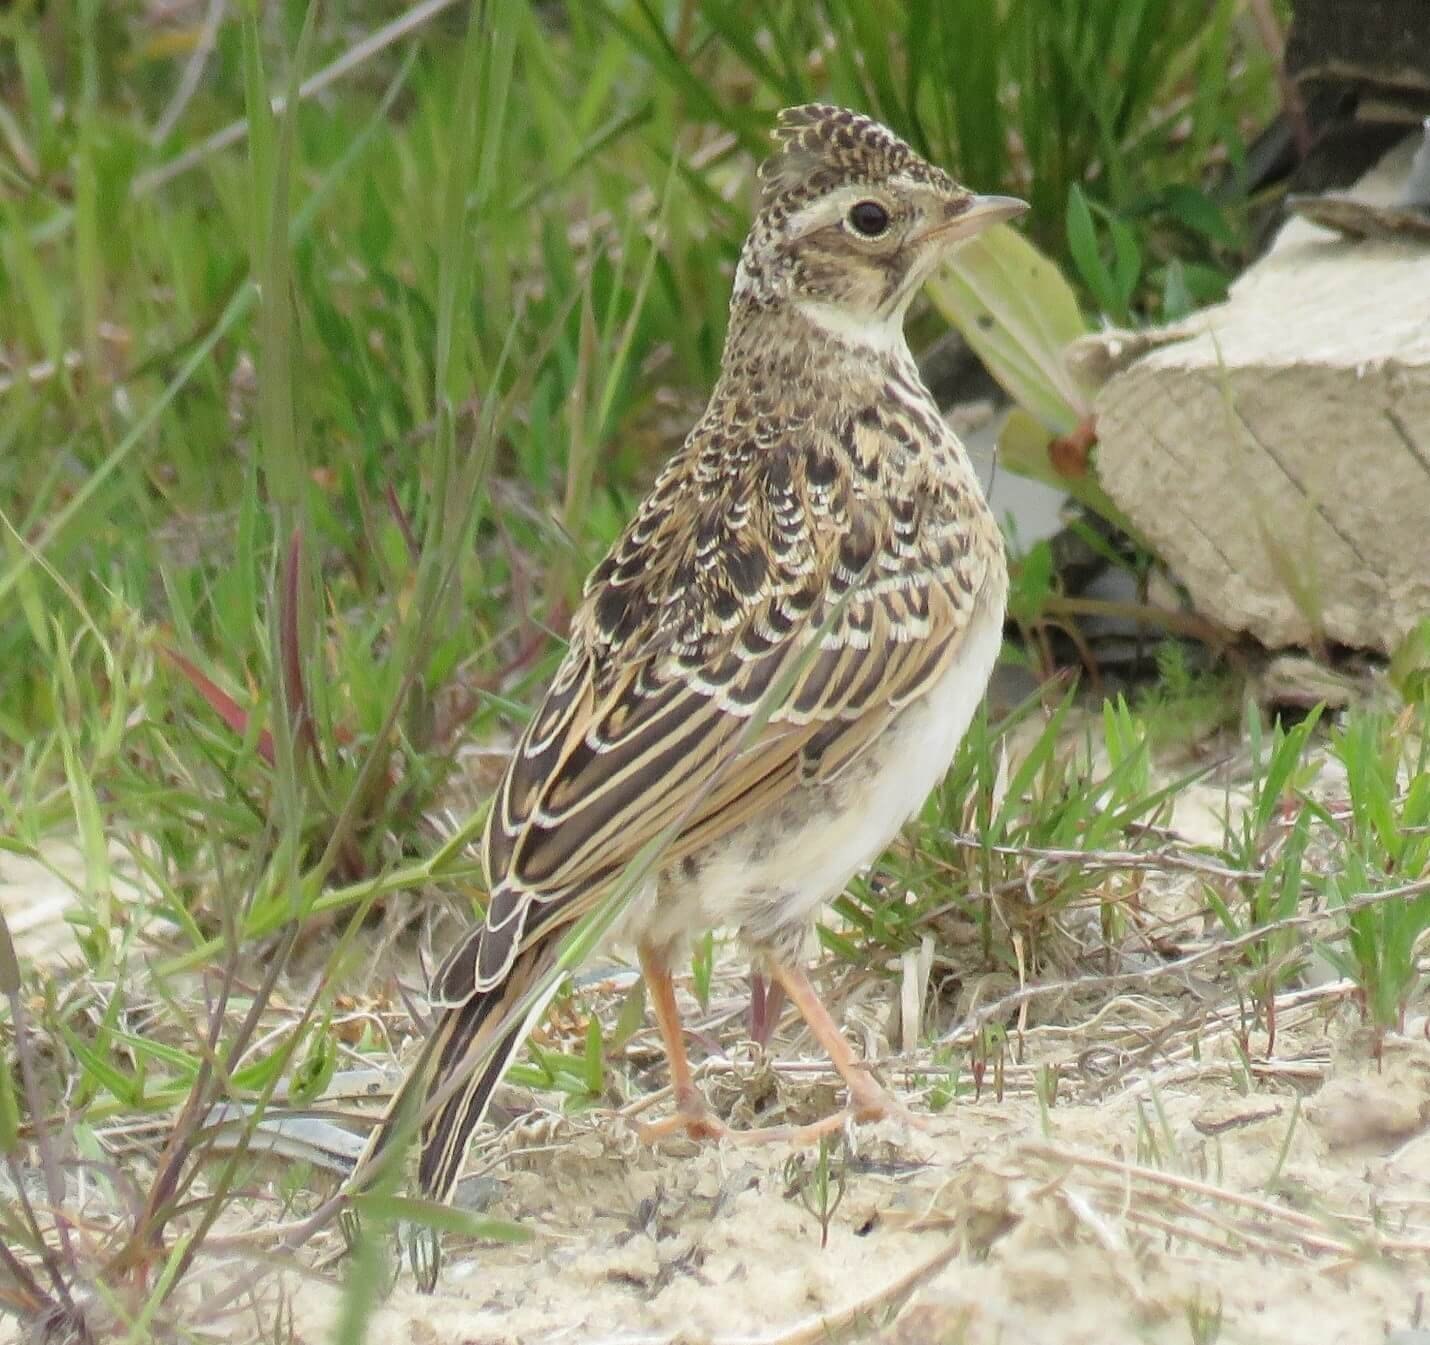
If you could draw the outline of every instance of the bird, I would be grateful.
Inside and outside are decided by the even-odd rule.
[[[1002,535],[963,447],[921,381],[902,329],[907,311],[925,281],[959,243],[1028,209],[1017,198],[974,194],[875,119],[845,108],[810,103],[779,112],[759,175],[758,206],[735,272],[720,372],[706,409],[585,585],[563,660],[514,749],[491,804],[481,847],[489,894],[484,915],[434,977],[435,1027],[398,1100],[422,1093],[418,1182],[425,1197],[448,1200],[493,1091],[532,1025],[531,996],[553,969],[563,938],[663,831],[670,839],[621,916],[617,936],[634,944],[670,1069],[673,1114],[644,1128],[646,1139],[731,1137],[700,1094],[687,1057],[671,973],[696,932],[731,927],[801,1015],[848,1087],[848,1107],[804,1131],[803,1139],[846,1121],[909,1115],[858,1060],[803,969],[801,953],[818,911],[881,854],[942,778],[983,697],[1001,646],[1008,580]]]

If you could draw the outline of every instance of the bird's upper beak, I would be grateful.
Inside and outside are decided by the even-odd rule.
[[[947,202],[944,208],[945,218],[925,231],[919,241],[937,240],[947,244],[966,240],[990,226],[1016,217],[1024,213],[1031,207],[1019,198],[994,195],[969,195]]]

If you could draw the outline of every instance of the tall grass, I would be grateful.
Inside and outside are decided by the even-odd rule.
[[[510,733],[552,665],[579,582],[691,415],[716,372],[731,267],[748,217],[750,165],[776,106],[817,96],[869,109],[978,188],[1029,195],[1034,236],[1067,267],[1047,345],[1100,309],[1128,319],[1167,308],[1170,283],[1209,294],[1242,241],[1242,200],[1213,198],[1204,183],[1267,108],[1270,72],[1234,0],[1089,6],[1016,0],[885,5],[785,0],[491,2],[450,11],[319,98],[272,113],[272,93],[343,53],[383,6],[233,6],[174,132],[151,142],[180,74],[170,53],[200,39],[109,6],[11,6],[0,25],[0,847],[50,863],[49,837],[77,838],[76,966],[65,982],[21,963],[0,922],[0,982],[13,1052],[0,1069],[0,1153],[24,1191],[33,1152],[46,1200],[0,1213],[12,1307],[141,1340],[173,1314],[214,1217],[251,1174],[267,1123],[321,1096],[345,1049],[365,1059],[376,1043],[339,1040],[337,1004],[373,912],[415,890],[478,904],[480,804],[440,823],[458,743]],[[1013,897],[1022,850],[1118,846],[1160,816],[1170,791],[1151,779],[1146,724],[1118,705],[1097,726],[1111,763],[1101,776],[1059,748],[1062,710],[1010,780],[999,776],[1000,732],[979,728],[897,871],[938,896],[912,906],[856,886],[827,944],[850,958],[907,951],[950,890],[978,921],[985,961],[1031,973],[1058,956],[1057,921],[1103,891],[1071,858],[1052,859]],[[1358,899],[1424,868],[1423,846],[1391,840],[1396,818],[1419,834],[1425,798],[1400,789],[1380,731],[1336,740],[1354,774],[1354,813],[1326,813],[1357,858],[1335,890],[1347,962],[1367,977],[1367,1010],[1382,1031],[1405,1009],[1424,925]],[[64,1182],[83,1153],[121,1186],[109,1124],[154,1115],[173,1119],[172,1137],[125,1157],[131,1200],[84,1213],[101,1231],[79,1248]],[[1222,917],[1255,937],[1304,895],[1299,852]],[[379,1188],[360,1198],[370,1225],[421,1217],[491,1237],[510,1229],[420,1209]],[[1251,986],[1261,996],[1302,953],[1280,933],[1252,946]],[[240,116],[246,145],[205,154],[183,173],[152,175]],[[303,1193],[306,1234],[337,1208],[319,1181]],[[362,1244],[353,1283],[375,1284],[376,1244]],[[291,978],[302,996],[292,1012],[267,1012]],[[363,1303],[354,1297],[341,1339],[360,1339]],[[76,1310],[77,1288],[100,1294],[101,1318]],[[314,932],[326,932],[298,977],[292,959]],[[942,324],[923,312],[915,343]]]
[[[393,734],[431,668],[439,633],[452,620],[454,579],[472,542],[493,439],[503,431],[510,403],[494,397],[459,451],[455,406],[471,401],[474,374],[456,318],[475,268],[471,238],[491,169],[514,58],[514,6],[505,3],[472,22],[461,65],[444,231],[437,248],[438,324],[431,401],[438,411],[424,458],[427,492],[416,495],[420,544],[394,499],[394,524],[415,542],[406,560],[413,591],[385,593],[379,633],[400,665],[385,688],[363,683],[381,720],[374,726],[351,724],[353,685],[332,683],[327,636],[335,594],[309,551],[318,533],[310,409],[300,394],[294,246],[313,217],[294,219],[297,84],[314,32],[312,6],[295,46],[286,116],[274,124],[256,15],[244,19],[242,60],[249,125],[248,235],[252,268],[226,312],[256,307],[257,405],[254,465],[243,473],[238,512],[238,571],[214,628],[236,638],[237,649],[217,648],[232,673],[254,672],[259,693],[245,706],[200,669],[202,603],[185,604],[182,571],[157,562],[179,631],[154,640],[227,732],[214,736],[189,714],[149,703],[128,731],[119,761],[112,709],[94,746],[82,737],[94,690],[82,691],[75,650],[89,647],[110,674],[100,696],[133,687],[110,640],[44,551],[15,531],[4,586],[20,595],[32,636],[43,645],[56,701],[59,762],[87,859],[79,914],[88,966],[77,1001],[48,1005],[39,1027],[53,1037],[86,1130],[117,1110],[178,1106],[174,1131],[150,1164],[123,1174],[131,1199],[103,1215],[104,1237],[78,1251],[63,1176],[73,1135],[49,1118],[24,1022],[19,969],[6,931],[0,967],[17,1037],[30,1129],[48,1172],[49,1229],[23,1199],[24,1223],[5,1222],[6,1252],[24,1315],[84,1339],[146,1339],[175,1306],[184,1320],[214,1313],[243,1289],[240,1283],[198,1309],[177,1294],[250,1159],[248,1149],[279,1092],[294,1104],[323,1090],[335,1060],[326,1028],[349,945],[378,890],[357,898],[308,1001],[276,1038],[257,1034],[298,938],[331,874],[350,864],[370,872],[381,856],[359,845],[365,826],[394,823]],[[156,920],[206,950],[207,1010],[194,1017],[185,959],[141,978],[138,952]],[[70,643],[42,611],[35,588],[48,581],[69,597],[87,639]],[[120,906],[110,843],[132,830],[130,866],[142,875],[143,900]],[[243,1117],[236,1142],[215,1159],[213,1109],[223,1100]],[[360,160],[341,154],[321,189]],[[118,1028],[137,1013],[148,1021],[142,1037]],[[253,927],[267,920],[278,937],[264,946]],[[44,1283],[19,1258],[27,1253],[47,1269]],[[41,855],[38,837],[17,847]],[[17,1125],[6,1140],[13,1166]]]
[[[1269,69],[1233,0],[1205,7],[1165,0],[1090,7],[1005,0],[882,6],[720,0],[671,7],[607,0],[592,5],[520,6],[511,38],[521,81],[481,171],[489,183],[470,287],[442,291],[441,241],[450,235],[452,206],[437,188],[458,150],[451,112],[461,74],[450,12],[419,35],[421,58],[363,154],[334,176],[406,53],[392,48],[297,113],[290,152],[295,184],[329,179],[332,197],[299,230],[292,257],[294,424],[304,437],[303,461],[267,451],[256,433],[273,394],[249,362],[268,347],[247,281],[255,212],[270,210],[232,149],[137,195],[136,179],[245,106],[243,25],[225,23],[177,131],[156,150],[148,132],[166,108],[178,68],[166,55],[200,34],[128,23],[101,6],[30,23],[25,5],[0,18],[8,43],[0,56],[10,160],[0,192],[0,297],[5,319],[0,509],[60,572],[187,631],[253,682],[267,653],[250,621],[253,571],[229,564],[231,539],[263,541],[270,520],[238,512],[258,460],[309,515],[301,570],[320,565],[342,611],[363,613],[373,592],[403,578],[408,526],[432,477],[432,445],[467,426],[473,403],[434,400],[436,364],[467,372],[484,405],[524,384],[521,409],[495,445],[497,476],[511,487],[500,538],[483,528],[455,577],[469,629],[442,649],[443,668],[490,680],[525,642],[506,593],[557,603],[597,552],[682,421],[651,389],[697,398],[715,375],[730,268],[745,223],[748,170],[776,105],[819,96],[881,115],[976,187],[1029,195],[1033,236],[1079,278],[1089,307],[1111,305],[1092,260],[1131,227],[1138,258],[1134,299],[1155,301],[1171,252],[1183,276],[1234,254],[1240,207],[1211,200],[1202,188],[1208,166],[1237,155],[1242,134],[1268,107]],[[0,688],[0,724],[15,730],[50,719],[31,633],[15,616],[13,562],[0,577],[0,660],[21,672]],[[367,7],[319,14],[312,41],[315,66],[349,46]],[[273,7],[257,27],[271,64],[283,62],[298,28]],[[1089,231],[1067,229],[1074,185],[1090,204]],[[552,555],[566,577],[547,589],[528,558]],[[599,394],[576,377],[582,364],[601,369]]]

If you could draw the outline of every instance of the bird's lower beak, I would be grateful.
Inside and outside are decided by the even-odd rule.
[[[921,241],[936,240],[946,244],[963,241],[981,232],[991,225],[1006,221],[1025,213],[1031,207],[1019,198],[994,195],[974,195],[949,204],[947,219],[924,232]]]

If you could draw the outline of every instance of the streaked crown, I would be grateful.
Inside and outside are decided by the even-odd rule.
[[[826,328],[859,333],[898,325],[914,292],[952,246],[991,223],[1027,208],[1011,198],[977,196],[921,156],[888,128],[852,110],[812,103],[780,112],[773,133],[776,148],[760,169],[761,201],[737,273],[734,300],[735,318],[791,304]]]
[[[762,210],[791,212],[838,187],[860,183],[876,185],[900,176],[912,183],[922,183],[951,195],[962,190],[946,172],[928,163],[891,130],[868,117],[848,109],[822,104],[808,104],[781,110],[771,134],[777,148],[761,166]]]

